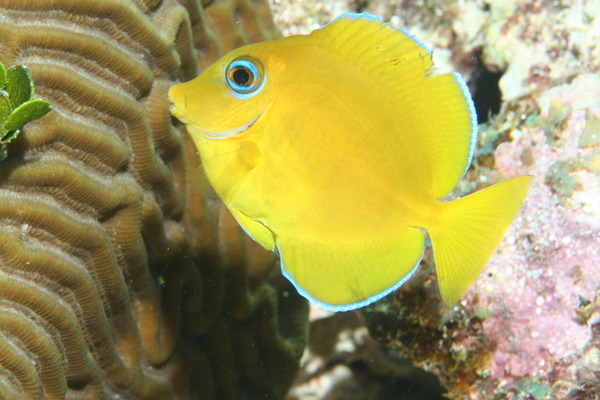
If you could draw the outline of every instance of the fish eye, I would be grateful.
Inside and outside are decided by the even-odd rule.
[[[231,61],[226,70],[226,81],[229,87],[235,92],[242,95],[253,95],[257,93],[262,89],[264,82],[264,70],[261,63],[257,60],[248,56],[242,56]]]

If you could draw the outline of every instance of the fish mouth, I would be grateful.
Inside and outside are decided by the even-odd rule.
[[[217,132],[212,132],[208,129],[185,118],[185,98],[181,96],[177,90],[178,85],[171,87],[168,93],[168,98],[171,104],[169,107],[169,112],[176,118],[190,128],[191,128],[198,133],[210,139],[227,139],[239,135],[253,126],[263,114],[266,108],[261,111],[257,116],[248,122],[236,128]]]
[[[172,116],[176,118],[183,123],[187,123],[187,120],[179,113],[177,108],[174,103],[169,106],[169,111]]]
[[[168,99],[171,104],[170,104],[168,108],[171,115],[176,118],[183,123],[187,124],[188,122],[181,111],[185,109],[185,104],[183,96],[180,95],[180,91],[177,91],[177,87],[180,85],[174,85],[169,89],[168,94]],[[179,96],[181,98],[175,98]],[[177,105],[175,104],[179,104],[179,108]]]
[[[242,133],[252,127],[258,120],[262,115],[264,111],[260,112],[257,116],[250,121],[236,128],[228,130],[217,132],[211,132],[207,129],[198,124],[189,121],[180,113],[175,105],[171,105],[169,108],[170,113],[176,118],[184,124],[189,127],[193,127],[195,131],[210,139],[227,139],[238,135]]]

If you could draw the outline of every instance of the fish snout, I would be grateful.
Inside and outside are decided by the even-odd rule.
[[[181,89],[180,84],[176,84],[178,85],[171,86],[168,92],[168,98],[171,104],[169,107],[169,110],[172,115],[181,121],[185,122],[183,118],[184,113],[185,109],[185,97],[183,92]]]

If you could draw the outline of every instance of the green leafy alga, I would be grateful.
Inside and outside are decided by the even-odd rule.
[[[29,122],[39,119],[51,110],[51,104],[46,100],[33,98],[34,92],[34,84],[28,69],[23,65],[14,66],[6,70],[5,66],[0,61],[0,161],[4,160],[7,156],[7,144],[17,137],[22,127]]]

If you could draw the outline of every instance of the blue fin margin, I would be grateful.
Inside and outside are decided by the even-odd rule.
[[[424,247],[420,258],[411,271],[396,283],[392,286],[385,290],[366,299],[359,302],[343,305],[332,305],[316,299],[297,283],[294,279],[286,270],[283,260],[279,244],[276,244],[277,248],[277,254],[279,254],[280,260],[280,265],[282,273],[293,285],[300,295],[304,297],[321,308],[327,310],[337,312],[351,311],[352,310],[364,307],[381,299],[394,291],[407,282],[418,268],[422,259],[424,253],[425,247]]]

